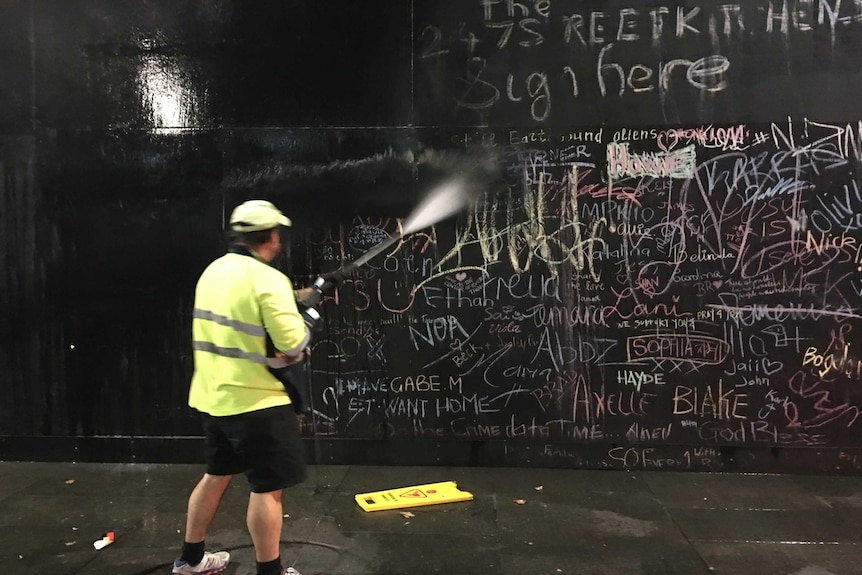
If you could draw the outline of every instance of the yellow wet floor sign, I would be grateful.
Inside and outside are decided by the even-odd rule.
[[[431,505],[444,503],[473,500],[473,494],[459,489],[454,481],[444,482],[392,489],[383,491],[364,493],[355,495],[356,502],[367,512]]]

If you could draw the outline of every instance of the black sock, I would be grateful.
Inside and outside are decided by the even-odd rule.
[[[280,556],[275,559],[271,561],[260,563],[262,562],[257,562],[257,575],[281,575],[282,569],[281,561]]]
[[[196,565],[200,563],[204,557],[205,547],[205,541],[201,541],[200,543],[194,543],[184,542],[180,559],[191,565]]]

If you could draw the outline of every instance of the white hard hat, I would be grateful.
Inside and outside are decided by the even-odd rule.
[[[231,214],[230,221],[231,229],[238,232],[250,232],[271,229],[280,226],[291,226],[291,221],[271,202],[263,200],[249,200],[236,207]]]

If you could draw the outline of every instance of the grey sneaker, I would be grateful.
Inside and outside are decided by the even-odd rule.
[[[229,561],[230,554],[224,550],[216,553],[205,552],[203,559],[199,564],[193,566],[184,561],[176,560],[173,565],[172,574],[177,575],[215,575],[225,570]]]
[[[299,572],[292,567],[288,567],[284,569],[283,570],[281,575],[301,575]]]

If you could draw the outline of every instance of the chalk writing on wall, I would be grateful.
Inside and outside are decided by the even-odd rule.
[[[469,119],[503,124],[536,122],[558,125],[573,118],[586,123],[591,116],[608,117],[643,118],[656,116],[678,121],[737,106],[750,85],[761,84],[767,77],[790,72],[798,77],[816,73],[817,65],[811,51],[823,54],[833,68],[858,70],[860,66],[834,47],[858,34],[862,21],[862,8],[856,3],[827,0],[767,1],[739,3],[694,2],[685,4],[617,5],[587,4],[570,0],[477,0],[453,5],[430,2],[417,5],[420,25],[415,31],[418,80],[430,117],[436,121]],[[612,102],[625,102],[629,108],[612,106]]]
[[[361,269],[324,302],[328,323],[313,352],[319,411],[329,433],[341,437],[368,436],[547,441],[547,453],[536,458],[565,459],[573,441],[621,444],[602,460],[609,466],[684,467],[716,460],[709,445],[814,446],[860,441],[862,393],[857,387],[862,369],[862,232],[858,219],[862,198],[856,183],[862,143],[862,122],[839,124],[793,119],[772,124],[638,129],[628,128],[456,131],[445,136],[451,146],[478,139],[497,151],[506,181],[459,217],[402,239],[392,251]],[[398,221],[357,221],[313,248],[312,258],[334,253],[354,260],[375,242],[396,232]],[[661,457],[638,444],[699,446],[701,452]],[[655,167],[679,151],[684,170]],[[619,169],[621,148],[629,155],[625,169]]]

